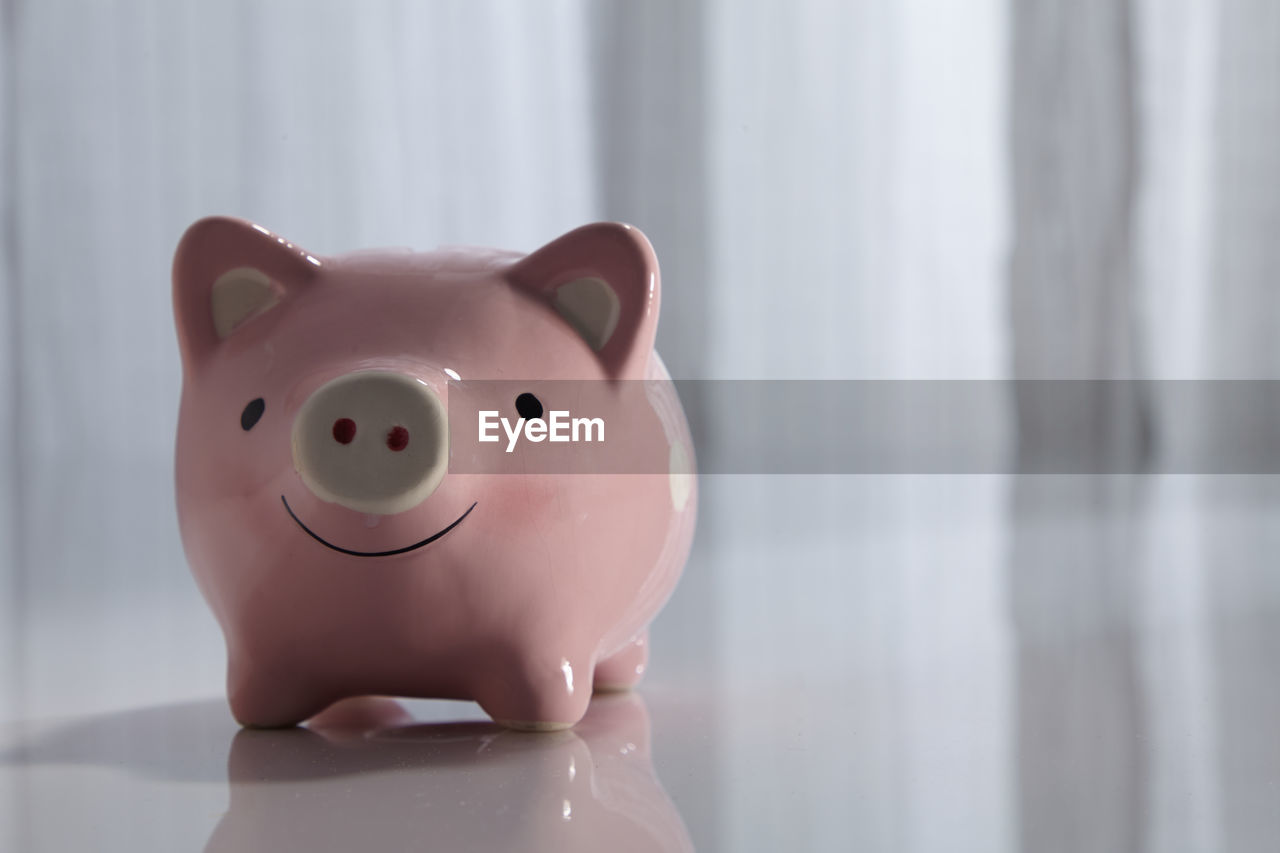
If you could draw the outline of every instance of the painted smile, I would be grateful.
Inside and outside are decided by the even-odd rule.
[[[463,514],[446,527],[434,534],[414,544],[391,550],[376,552],[365,552],[348,549],[330,543],[306,526],[293,511],[284,495],[280,497],[287,512],[303,531],[326,547],[344,554],[363,557],[380,557],[397,555],[412,551],[440,539],[460,524],[476,506],[478,502],[474,502]]]

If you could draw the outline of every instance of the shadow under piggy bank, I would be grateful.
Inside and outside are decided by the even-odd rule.
[[[316,718],[306,728],[287,730],[242,730],[233,738],[228,763],[230,807],[210,838],[206,851],[409,849],[512,851],[691,851],[693,847],[679,814],[656,778],[649,754],[649,719],[642,700],[633,694],[595,696],[586,717],[572,730],[546,734],[514,733],[487,723],[415,724],[400,704],[388,699],[347,700]]]

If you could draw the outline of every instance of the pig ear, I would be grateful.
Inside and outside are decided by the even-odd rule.
[[[612,378],[641,378],[654,343],[660,300],[658,264],[650,243],[637,228],[619,223],[595,223],[571,231],[517,262],[507,273],[512,284],[547,301],[570,324],[595,352]]]
[[[185,362],[192,363],[207,357],[218,345],[246,323],[279,303],[289,289],[310,279],[319,270],[320,260],[260,226],[241,220],[225,217],[210,217],[194,223],[182,237],[175,254],[173,269],[173,297],[180,344]]]

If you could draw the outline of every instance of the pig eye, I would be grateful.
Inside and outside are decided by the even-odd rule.
[[[248,403],[242,412],[240,419],[240,423],[243,430],[248,431],[256,424],[264,413],[265,405],[263,398],[256,398]]]
[[[543,406],[539,400],[535,395],[526,392],[519,395],[516,399],[515,403],[516,409],[521,418],[528,420],[541,418],[543,414]]]

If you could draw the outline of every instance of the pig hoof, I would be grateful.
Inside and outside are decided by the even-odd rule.
[[[291,683],[279,674],[280,668],[253,668],[234,662],[231,667],[229,702],[233,716],[240,725],[248,729],[285,729],[297,726],[320,712],[333,703],[335,697],[316,693],[309,685]]]
[[[302,720],[293,722],[261,723],[239,721],[243,729],[254,731],[267,731],[291,729],[299,726]]]
[[[485,712],[498,724],[510,729],[525,731],[551,731],[572,728],[585,714],[592,693],[591,678],[592,670],[584,665],[574,666],[569,657],[552,656],[533,658],[518,654],[478,680],[472,695]]]
[[[261,704],[247,709],[243,703],[232,703],[232,713],[238,723],[245,729],[258,730],[286,729],[298,726],[322,709],[321,707],[309,707],[305,709],[295,706],[276,708]]]
[[[647,630],[640,634],[624,647],[599,663],[595,668],[593,681],[595,692],[600,693],[620,692],[630,690],[639,682],[647,666],[648,650],[648,634]]]

